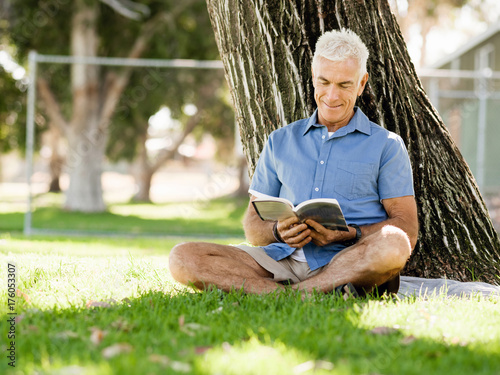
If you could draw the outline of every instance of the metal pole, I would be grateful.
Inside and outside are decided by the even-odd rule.
[[[29,74],[28,93],[27,104],[26,135],[26,179],[28,190],[27,209],[24,218],[24,234],[27,236],[31,235],[32,229],[32,190],[31,179],[33,172],[34,133],[34,121],[36,92],[36,79],[37,57],[37,51],[30,51],[28,59],[29,63]]]
[[[487,67],[479,71],[482,77],[478,79],[478,86],[477,88],[479,104],[478,112],[478,133],[476,155],[477,174],[476,178],[479,189],[483,190],[485,182],[485,165],[486,149],[485,151],[486,144],[487,122],[487,101],[489,97],[488,89],[488,77],[491,76],[491,70]],[[486,57],[481,55],[481,60],[480,66],[487,66]]]
[[[115,66],[151,67],[166,68],[184,68],[207,69],[223,69],[224,67],[222,61],[218,60],[203,60],[181,59],[153,59],[131,58],[106,57],[88,56],[75,56],[47,55],[40,54],[36,56],[39,63],[80,64],[94,65]]]
[[[485,170],[485,157],[486,131],[487,125],[486,121],[487,107],[487,93],[485,87],[486,83],[486,79],[481,79],[480,82],[479,96],[478,121],[478,133],[476,155],[476,163],[477,167],[476,180],[479,188],[482,192],[484,186]]]

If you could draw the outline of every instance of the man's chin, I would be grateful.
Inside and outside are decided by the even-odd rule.
[[[329,110],[324,112],[322,117],[329,122],[334,123],[340,121],[344,116],[343,117],[343,113],[340,109],[333,110]]]

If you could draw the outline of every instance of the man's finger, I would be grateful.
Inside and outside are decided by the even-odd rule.
[[[299,219],[295,216],[292,216],[292,217],[279,221],[278,225],[282,228],[287,228],[294,224],[299,223]]]
[[[299,248],[300,248],[304,246],[310,242],[311,242],[312,238],[309,236],[305,238],[305,239],[295,246],[292,247]]]
[[[277,229],[282,238],[285,239],[285,237],[292,237],[305,230],[309,227],[305,224],[301,224],[293,223],[293,221],[290,225],[286,219],[285,221],[279,222],[278,221]]]
[[[327,229],[325,227],[313,220],[310,219],[305,222],[305,223],[319,233],[326,233]]]
[[[290,237],[298,235],[298,234],[307,230],[310,231],[310,228],[305,224],[292,224],[292,226],[288,227],[289,228],[284,231],[288,232],[288,234]]]
[[[284,235],[283,239],[289,244],[296,244],[303,241],[306,237],[310,236],[311,232],[311,230],[307,228],[307,226],[302,230],[296,231],[294,227],[288,231],[284,233]]]
[[[302,247],[309,243],[312,239],[310,236],[306,236],[302,241],[295,243],[287,243],[290,247],[297,248],[297,249]]]

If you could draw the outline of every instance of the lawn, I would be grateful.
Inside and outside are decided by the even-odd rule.
[[[2,227],[15,212],[0,213],[0,254],[5,293],[0,294],[0,311],[2,318],[0,373],[17,374],[317,374],[500,374],[500,300],[478,297],[461,299],[438,296],[427,299],[417,297],[408,299],[350,299],[321,295],[312,295],[306,298],[292,292],[276,295],[259,296],[245,295],[238,291],[226,294],[218,291],[197,292],[175,283],[168,273],[168,252],[178,241],[203,239],[203,235],[218,233],[207,240],[220,243],[238,243],[244,240],[240,227],[245,204],[228,199],[213,202],[199,209],[194,222],[177,220],[175,215],[164,217],[158,213],[170,211],[170,206],[119,205],[106,214],[92,216],[88,219],[75,217],[75,222],[88,222],[84,229],[94,230],[96,223],[107,223],[109,231],[127,234],[127,216],[132,216],[138,227],[138,233],[149,233],[151,224],[160,229],[164,223],[181,223],[160,233],[166,237],[115,236],[111,237],[25,237],[16,230]],[[7,269],[9,264],[15,265],[17,278],[14,311],[8,310]],[[9,319],[15,312],[15,369],[9,366]],[[62,223],[69,221],[69,214],[48,206],[51,221]],[[232,228],[224,238],[219,221]],[[216,211],[216,222],[210,219]]]
[[[35,207],[32,218],[32,225],[34,229],[50,231],[65,231],[97,234],[148,235],[172,235],[231,236],[243,236],[241,220],[249,200],[245,198],[223,198],[210,201],[178,202],[161,204],[121,203],[114,203],[108,206],[108,213],[77,213],[65,211],[61,209],[63,198],[61,194],[48,193],[35,197],[33,205]],[[5,200],[0,206],[0,231],[22,231],[24,216],[25,204],[19,204],[18,200],[12,201]]]

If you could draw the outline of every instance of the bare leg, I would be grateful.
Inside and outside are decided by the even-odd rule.
[[[369,291],[376,285],[380,285],[395,276],[403,268],[411,253],[411,248],[409,239],[405,232],[396,227],[387,225],[379,231],[362,239],[355,245],[340,252],[322,272],[294,286],[295,288],[308,292],[315,290],[326,292],[330,292],[337,286],[351,282],[355,287]]]
[[[173,248],[169,256],[169,266],[171,274],[177,281],[186,285],[193,285],[199,289],[205,289],[214,286],[225,291],[242,288],[247,293],[268,293],[285,287],[269,279],[274,276],[262,267],[247,253],[235,247],[209,243],[191,242],[177,245]]]

